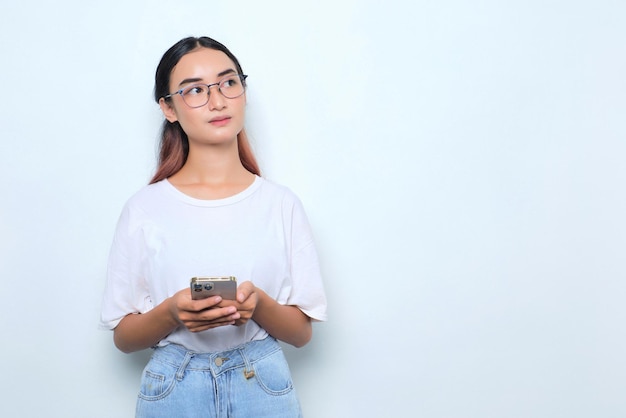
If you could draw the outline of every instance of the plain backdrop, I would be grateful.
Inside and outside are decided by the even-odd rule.
[[[285,348],[307,418],[380,417],[626,417],[626,269],[624,253],[626,248],[626,2],[614,0],[440,1],[125,1],[89,2],[76,0],[3,2],[0,8],[0,138],[0,334],[0,417],[132,417],[141,372],[150,351],[128,355],[115,350],[111,333],[97,329],[108,252],[117,219],[124,202],[150,179],[154,169],[161,113],[152,99],[153,73],[163,52],[182,37],[205,34],[222,41],[237,55],[249,77],[247,128],[266,177],[290,187],[302,198],[314,230],[329,300],[329,322],[315,324],[313,341],[303,349]]]

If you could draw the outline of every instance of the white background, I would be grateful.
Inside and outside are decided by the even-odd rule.
[[[330,306],[330,322],[315,325],[313,341],[303,349],[286,349],[306,417],[626,417],[626,265],[626,194],[626,3],[617,0],[437,1],[154,1],[4,1],[0,9],[0,126],[0,331],[2,335],[0,415],[4,417],[132,417],[141,370],[149,353],[123,354],[114,349],[111,333],[96,329],[107,255],[116,221],[125,200],[148,181],[153,172],[161,115],[151,96],[155,66],[166,48],[187,35],[209,35],[230,46],[249,75],[248,129],[266,177],[291,187],[303,200],[316,235]]]

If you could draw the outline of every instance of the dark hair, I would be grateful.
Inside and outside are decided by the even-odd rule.
[[[220,51],[227,55],[234,63],[239,74],[244,73],[236,57],[221,43],[208,37],[189,37],[181,40],[166,51],[156,69],[154,94],[155,102],[159,102],[161,98],[169,94],[169,88],[171,72],[183,56],[199,48],[206,48]],[[188,137],[178,122],[169,122],[166,118],[162,127],[157,171],[149,183],[154,183],[169,177],[179,171],[187,160],[189,149]],[[260,170],[244,129],[237,136],[239,156],[244,167],[253,174],[260,175]]]

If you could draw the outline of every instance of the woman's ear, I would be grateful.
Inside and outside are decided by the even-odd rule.
[[[176,113],[174,109],[164,98],[160,98],[159,101],[159,105],[165,117],[170,123],[175,123],[178,119]]]

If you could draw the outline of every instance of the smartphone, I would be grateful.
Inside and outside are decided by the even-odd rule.
[[[225,277],[193,277],[190,282],[191,294],[193,300],[208,298],[207,297],[218,295],[227,300],[236,300],[237,281],[234,276],[229,276]]]

